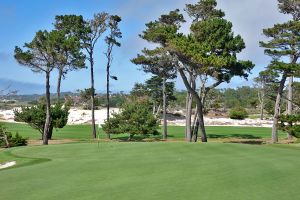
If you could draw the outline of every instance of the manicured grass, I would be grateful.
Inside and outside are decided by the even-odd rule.
[[[209,138],[216,139],[230,138],[249,139],[265,139],[271,137],[271,128],[251,127],[226,127],[228,126],[222,127],[213,126],[211,127],[206,127],[207,132]],[[66,126],[65,128],[61,129],[54,130],[53,139],[70,139],[87,140],[91,138],[91,125],[73,125],[71,126]],[[23,136],[32,139],[40,139],[41,137],[40,133],[25,124],[9,123],[1,123],[13,133],[18,132]],[[168,126],[169,134],[169,139],[179,139],[183,140],[185,136],[184,133],[184,127],[176,126]],[[122,138],[126,140],[128,136],[126,133],[121,135],[113,136],[113,138]],[[100,138],[106,138],[106,136],[101,129],[100,131]],[[285,139],[286,135],[284,133],[280,132],[280,137]],[[160,136],[156,137],[160,139]]]
[[[266,145],[261,146],[251,145],[213,143],[203,144],[190,144],[182,142],[164,143],[160,142],[154,143],[106,143],[100,143],[100,148],[94,143],[89,144],[85,143],[15,148],[0,153],[0,163],[4,155],[5,159],[16,160],[20,165],[10,169],[0,170],[0,193],[1,199],[10,200],[20,199],[25,200],[37,200],[52,199],[93,200],[97,199],[106,200],[150,200],[154,199],[169,200],[183,199],[194,200],[210,200],[214,199],[231,200],[292,200],[299,199],[300,176],[299,171],[300,160],[299,158],[300,148],[295,146],[286,147],[281,145],[272,146]]]

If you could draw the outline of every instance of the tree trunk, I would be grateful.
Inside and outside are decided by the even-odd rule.
[[[207,142],[207,136],[205,128],[204,119],[203,110],[203,106],[201,102],[202,101],[198,102],[198,104],[201,104],[201,107],[199,108],[198,109],[198,113],[199,117],[198,120],[201,133],[201,141],[203,142]],[[197,105],[199,106],[200,106],[200,105]]]
[[[155,113],[155,116],[159,116],[160,115],[161,105],[162,104],[159,104]]]
[[[263,120],[264,118],[264,106],[265,105],[261,104],[260,113],[260,119]]]
[[[282,95],[285,83],[287,78],[287,74],[285,73],[284,73],[280,82],[279,88],[278,89],[276,101],[275,106],[273,121],[272,134],[272,141],[273,143],[277,143],[278,141],[278,129],[277,127],[280,115],[280,110]]]
[[[4,132],[3,139],[6,145],[6,148],[10,148],[10,144],[8,140],[7,136]],[[1,139],[1,138],[0,137],[0,139]]]
[[[207,142],[207,138],[205,128],[203,114],[203,107],[201,98],[199,96],[195,90],[195,87],[191,86],[191,85],[187,79],[182,68],[179,68],[178,70],[188,91],[190,92],[195,99],[196,101],[197,107],[197,111],[199,118],[199,122],[201,133],[201,138],[202,142]]]
[[[93,52],[91,52],[90,55],[90,59],[91,75],[91,103],[92,119],[92,138],[95,139],[96,139],[96,132],[95,115],[95,108],[94,101],[95,95],[94,78],[94,65],[93,56]]]
[[[155,115],[156,113],[156,107],[155,102],[153,103],[152,114]]]
[[[61,91],[61,82],[63,73],[61,68],[60,67],[58,76],[57,89],[57,103],[61,102],[60,101]]]
[[[48,140],[52,140],[53,130],[53,126],[50,124],[48,136]]]
[[[191,142],[192,140],[192,110],[192,106],[193,98],[192,94],[188,91],[187,93],[186,104],[186,131],[185,129],[186,135],[186,140],[187,142]],[[188,84],[192,85],[193,83],[193,78],[191,74],[190,75],[189,79]]]
[[[293,113],[293,102],[292,104],[293,98],[293,76],[291,76],[290,78],[289,76],[288,92],[288,96],[287,109],[287,113],[288,115],[292,115]],[[293,137],[288,131],[287,136],[288,140],[293,140]]]
[[[260,119],[263,120],[264,118],[264,102],[263,100],[260,106]]]
[[[46,117],[44,129],[43,136],[43,143],[44,145],[48,145],[48,139],[49,129],[51,121],[51,113],[50,109],[51,105],[50,98],[50,72],[46,72]]]
[[[187,91],[186,102],[186,114],[185,118],[186,116],[185,132],[185,137],[188,142],[190,142],[191,134],[191,121],[192,105],[192,95],[188,92]]]
[[[128,142],[129,140],[130,142],[133,138],[134,134],[129,134]]]
[[[258,99],[260,103],[260,119],[262,120],[264,119],[264,115],[265,99],[265,86],[262,86],[264,87],[260,90],[262,91],[258,91]]]
[[[192,122],[193,123],[192,128],[192,137],[194,134],[195,130],[199,127],[199,126],[198,122],[197,124],[198,118],[197,105],[195,111],[196,109],[196,111],[194,115],[194,118]],[[198,124],[198,127],[197,126]]]
[[[196,122],[194,127],[193,130],[193,135],[192,140],[193,142],[197,142],[198,138],[198,134],[199,126],[200,125],[199,122],[198,115],[198,111],[196,115],[197,116],[195,120],[197,120],[194,122]]]
[[[107,83],[106,87],[107,91],[106,95],[107,101],[107,122],[109,122],[110,116],[110,93],[109,89],[110,79],[110,58],[108,58],[107,68],[106,69],[107,75],[106,79],[107,77]],[[108,134],[107,132],[108,139],[111,139],[110,131],[110,127],[108,127]]]
[[[163,77],[163,140],[166,140],[167,138],[167,121],[166,117],[167,107],[166,103],[167,104],[166,88],[166,77]]]

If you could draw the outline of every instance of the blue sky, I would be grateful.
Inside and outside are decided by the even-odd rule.
[[[112,91],[130,91],[135,82],[142,82],[150,76],[138,70],[137,66],[133,65],[130,61],[142,48],[149,45],[137,36],[145,29],[145,23],[157,19],[160,15],[176,8],[183,10],[185,3],[194,3],[197,1],[185,0],[80,0],[0,0],[0,88],[4,88],[6,84],[11,84],[13,89],[19,89],[21,93],[43,93],[44,77],[42,74],[35,74],[25,67],[19,66],[13,58],[13,51],[15,46],[21,46],[26,42],[30,42],[37,30],[44,29],[51,30],[55,15],[68,14],[73,14],[82,15],[86,18],[91,18],[93,14],[104,11],[113,14],[117,14],[121,16],[123,20],[120,28],[123,33],[122,46],[114,51],[114,59],[112,67],[112,74],[118,76],[120,80],[112,82]],[[290,18],[279,13],[277,7],[277,0],[218,0],[218,7],[224,10],[227,18],[233,23],[235,33],[240,35],[244,38],[247,48],[239,56],[240,59],[245,59],[253,61],[256,65],[250,78],[251,79],[268,64],[269,58],[263,54],[263,49],[259,48],[258,41],[264,39],[261,33],[263,28],[270,27],[275,23],[286,21]],[[90,86],[90,82],[89,69],[69,73],[62,84],[62,91],[76,91],[76,89],[82,89]],[[97,44],[96,58],[95,81],[97,91],[105,91],[105,58],[103,53],[105,50],[105,45],[102,41]],[[220,87],[233,87],[245,85],[252,85],[251,81],[247,82],[238,78],[234,78],[230,84],[224,84]],[[54,92],[56,85],[56,74],[52,74],[51,86]],[[185,89],[180,79],[175,82],[178,89]],[[182,31],[187,32],[189,26],[183,26]]]

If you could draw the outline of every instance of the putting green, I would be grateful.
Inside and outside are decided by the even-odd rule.
[[[183,142],[165,143],[100,143],[100,148],[95,144],[82,143],[72,144],[15,148],[0,152],[0,162],[8,160],[16,160],[18,164],[14,168],[0,170],[0,197],[5,200],[16,199],[28,200],[59,199],[84,199],[119,200],[124,199],[133,200],[137,199],[142,200],[154,199],[169,200],[217,199],[234,200],[280,200],[299,199],[300,175],[299,171],[300,161],[299,156],[300,148],[296,146],[290,147],[280,145],[274,146],[261,146],[234,144],[211,143],[207,144],[188,144]]]

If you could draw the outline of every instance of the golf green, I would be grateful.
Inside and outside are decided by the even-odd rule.
[[[11,160],[17,161],[17,165],[9,169],[0,170],[0,199],[11,200],[20,199],[24,200],[63,199],[80,200],[84,199],[119,200],[146,200],[150,199],[173,200],[197,200],[201,199],[214,200],[220,199],[229,200],[295,200],[300,198],[300,175],[298,171],[300,164],[299,154],[300,147],[296,145],[291,146],[279,145],[251,145],[212,143],[204,144],[199,143],[193,144],[182,142],[154,142],[148,143],[106,142],[99,145],[95,143],[83,143],[58,145],[23,147],[0,151],[0,162]]]

